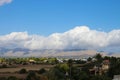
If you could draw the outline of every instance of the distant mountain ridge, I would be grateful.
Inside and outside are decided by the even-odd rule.
[[[7,57],[5,56],[10,57],[12,56],[17,57],[87,57],[95,55],[97,53],[99,53],[98,51],[94,50],[78,49],[67,49],[63,50],[59,49],[48,49],[36,50],[32,50],[24,48],[20,48],[10,49],[4,48],[0,48],[0,56]],[[114,55],[114,53],[110,53],[110,54],[108,52],[108,54],[103,51],[101,53],[100,51],[101,54],[106,55]]]

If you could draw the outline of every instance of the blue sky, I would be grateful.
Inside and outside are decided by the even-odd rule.
[[[92,50],[103,51],[112,53],[112,52],[120,56],[120,0],[0,0],[0,48],[9,48],[7,49],[23,48],[32,50],[51,49],[79,49]],[[24,55],[24,52],[19,52],[15,53],[10,51],[9,53],[9,51],[4,54],[6,55],[12,55],[10,54],[17,55]],[[34,56],[34,53],[30,53],[30,55],[33,54]]]
[[[73,28],[76,26],[80,26],[85,25],[90,27],[90,29],[101,30],[108,32],[114,29],[120,29],[120,0],[13,0],[11,3],[0,6],[0,35],[4,35],[13,32],[22,32],[26,31],[30,34],[37,34],[47,36],[53,33],[57,32],[61,33]]]

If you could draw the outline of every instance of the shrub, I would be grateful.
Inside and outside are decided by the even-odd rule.
[[[47,71],[43,68],[42,68],[37,72],[40,74],[42,74],[46,72]]]
[[[30,71],[26,78],[26,80],[40,80],[40,77],[36,75],[37,74],[33,71]]]
[[[6,79],[8,80],[18,80],[15,76],[11,76]]]
[[[1,68],[7,68],[7,65],[6,64],[2,64]]]
[[[18,72],[21,74],[23,74],[27,73],[27,70],[23,68],[24,69],[22,69]]]
[[[8,80],[4,77],[0,77],[0,80]]]

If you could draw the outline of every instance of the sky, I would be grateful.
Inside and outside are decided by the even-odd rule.
[[[35,0],[37,1],[31,0],[0,0],[0,35],[9,34],[7,33],[16,32],[22,32],[26,31],[30,34],[38,34],[42,35],[47,36],[53,33],[57,32],[61,33],[73,28],[76,26],[88,26],[92,29],[99,30],[107,31],[108,32],[114,29],[119,29],[120,27],[120,0]]]
[[[27,48],[32,50],[39,49],[93,49],[109,51],[113,51],[120,52],[120,0],[0,0],[0,47],[13,48]]]

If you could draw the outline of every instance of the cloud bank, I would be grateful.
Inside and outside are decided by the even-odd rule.
[[[26,32],[13,32],[9,34],[0,36],[0,47],[3,47],[11,49],[18,48],[26,48],[32,50],[50,49],[87,49],[102,50],[113,51],[111,50],[120,51],[120,30],[113,30],[109,32],[104,32],[95,30],[91,30],[89,27],[85,26],[78,26],[70,30],[63,33],[54,33],[46,37],[45,36],[37,35],[30,35]]]
[[[13,1],[11,0],[0,0],[0,6],[1,6],[5,4],[11,3]]]

